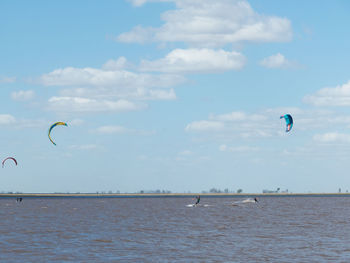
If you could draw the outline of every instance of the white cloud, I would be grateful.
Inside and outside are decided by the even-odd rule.
[[[263,59],[260,63],[263,66],[267,68],[287,68],[292,66],[292,63],[285,58],[283,54],[278,53],[276,54],[271,56]]]
[[[185,77],[172,74],[152,74],[138,73],[117,69],[127,62],[120,58],[116,61],[109,61],[104,66],[105,69],[85,68],[77,68],[69,67],[61,69],[57,69],[47,74],[42,75],[39,80],[42,85],[51,86],[70,87],[60,90],[60,101],[72,101],[75,106],[82,105],[98,101],[99,105],[104,104],[104,108],[113,110],[114,106],[110,102],[120,99],[125,100],[172,100],[176,99],[176,94],[172,87],[185,82]],[[98,106],[97,110],[91,109],[91,111],[100,111]],[[84,108],[79,111],[88,111]],[[56,96],[53,100],[57,103]],[[78,111],[77,107],[74,111]]]
[[[174,0],[127,0],[130,2],[135,6],[139,7],[140,6],[141,6],[147,2],[170,2]]]
[[[115,60],[111,59],[106,62],[102,67],[102,69],[106,70],[110,70],[112,71],[125,69],[133,66],[127,61],[128,60],[124,57],[119,57],[119,58]]]
[[[209,115],[209,119],[211,120],[224,121],[222,122],[229,121],[227,122],[234,121],[248,121],[246,120],[253,121],[263,121],[267,119],[267,117],[263,115],[259,114],[251,114],[249,115],[241,111],[235,111],[237,112],[233,112],[225,114],[217,115],[211,114]]]
[[[223,144],[219,146],[219,150],[225,152],[225,151],[234,152],[242,153],[245,152],[254,152],[259,150],[259,148],[257,147],[246,146],[242,146],[230,147],[224,144]]]
[[[20,119],[16,118],[12,115],[8,114],[0,114],[0,126],[6,126],[17,129],[28,128],[39,128],[46,127],[47,125],[47,121],[39,119]]]
[[[142,98],[144,99],[153,100],[172,100],[176,99],[176,95],[174,90],[173,89],[165,90],[161,90],[157,89],[159,90],[149,90],[148,95],[146,95]]]
[[[172,100],[176,99],[176,94],[174,89],[155,89],[143,88],[142,87],[135,89],[126,89],[128,90],[109,88],[85,88],[65,89],[61,90],[60,93],[61,97],[74,97],[89,98],[93,98],[101,100],[110,100],[111,98],[129,100]]]
[[[149,27],[145,28],[141,26],[135,26],[132,30],[131,32],[123,33],[116,38],[117,41],[123,42],[130,43],[134,42],[142,44],[149,41],[154,38],[154,33],[155,35],[157,31],[155,28]]]
[[[350,81],[348,81],[348,82],[342,85],[331,88],[324,88],[319,90],[315,93],[312,95],[308,95],[303,98],[304,102],[310,104],[317,106],[350,106]]]
[[[223,139],[241,138],[245,139],[254,138],[268,138],[285,136],[285,121],[279,118],[281,115],[289,113],[293,116],[294,124],[291,134],[302,131],[306,132],[308,131],[312,133],[323,130],[326,131],[336,126],[340,129],[348,129],[350,126],[350,115],[342,114],[334,111],[324,110],[311,110],[313,109],[304,110],[297,108],[273,108],[259,111],[255,113],[248,113],[241,111],[236,111],[224,114],[209,114],[208,119],[194,121],[187,125],[184,130],[194,132],[203,132],[207,137],[208,132],[215,137]],[[228,150],[228,146],[222,145],[220,149],[222,151]]]
[[[165,56],[167,57],[154,61],[143,60],[140,65],[140,71],[152,71],[170,73],[195,73],[218,72],[230,70],[239,70],[245,65],[245,58],[242,54],[233,51],[229,52],[222,50],[200,49],[175,49]]]
[[[0,76],[0,83],[14,83],[16,81],[16,77],[12,77]]]
[[[226,126],[225,127],[224,132],[228,132],[233,134],[234,136],[238,136],[243,138],[258,137],[270,137],[278,131],[278,126],[277,122],[272,125],[267,123],[269,123],[273,117],[265,112],[252,114],[248,114],[241,111],[238,111],[229,113],[217,115],[211,114],[209,116],[209,120],[219,122]]]
[[[178,155],[185,156],[189,156],[193,154],[193,152],[189,150],[185,150],[181,152],[180,151]]]
[[[159,28],[144,27],[138,26],[128,32],[118,35],[117,40],[123,42],[137,42],[142,43],[147,41],[168,42],[184,42],[193,45],[209,47],[218,47],[242,41],[261,42],[282,42],[291,40],[292,36],[291,22],[287,19],[274,16],[267,16],[256,13],[251,7],[247,1],[227,0],[216,1],[208,0],[174,0],[177,9],[168,11],[162,14],[162,19],[166,22]],[[146,2],[145,0],[133,1],[134,5],[139,6]]]
[[[11,94],[11,98],[16,101],[27,101],[33,99],[35,95],[34,91],[30,90],[24,91],[23,90],[16,92],[12,92]]]
[[[0,125],[7,125],[14,124],[16,121],[15,117],[11,115],[7,114],[0,114]]]
[[[128,0],[135,6],[140,6],[147,2],[147,0]]]
[[[12,127],[21,129],[28,128],[38,128],[42,129],[43,128],[47,128],[47,121],[42,119],[17,119],[15,124],[10,126]]]
[[[232,112],[227,114],[217,115],[211,114],[209,115],[209,119],[213,120],[226,121],[239,121],[244,120],[248,117],[247,116],[244,112],[240,112],[240,111],[238,112]]]
[[[125,100],[119,100],[115,101],[109,100],[99,100],[87,98],[75,97],[51,97],[49,100],[48,109],[60,112],[97,112],[112,111],[116,112],[131,111],[139,110],[143,108],[143,105],[139,105],[129,101]]]
[[[96,129],[96,132],[100,134],[119,134],[132,133],[136,132],[135,130],[123,127],[124,126],[115,125],[112,125],[108,126],[102,126]]]
[[[343,142],[350,143],[350,134],[346,134],[334,132],[330,132],[330,133],[321,134],[317,134],[313,136],[313,139],[316,141],[326,143],[333,143],[338,142],[342,143]]]
[[[58,69],[43,75],[39,78],[39,82],[45,86],[69,87],[59,91],[59,96],[51,97],[48,102],[48,109],[60,112],[91,112],[114,111],[114,112],[140,110],[148,107],[144,103],[134,102],[142,100],[172,100],[176,99],[176,95],[173,86],[186,82],[183,76],[171,74],[158,74],[136,73],[122,69],[129,64],[123,56],[115,60],[110,60],[105,63],[102,69],[90,68],[77,68],[69,67]]]
[[[350,126],[350,116],[334,112],[318,111],[313,111],[309,113],[305,112],[304,116],[300,115],[298,119],[296,119],[299,128],[297,128],[301,130],[322,129],[326,129],[333,128],[335,125],[342,128]]]
[[[93,131],[99,134],[111,134],[109,135],[116,134],[131,134],[136,135],[147,136],[155,134],[155,132],[153,131],[147,131],[132,129],[128,128],[118,125],[109,125],[105,126],[102,126]]]
[[[196,121],[191,123],[186,126],[185,130],[188,131],[200,131],[198,132],[205,131],[219,131],[224,129],[224,124],[220,122],[212,121],[208,121],[204,120],[202,121]]]
[[[265,112],[257,114],[248,114],[240,111],[224,114],[218,115],[210,114],[207,120],[195,121],[187,125],[185,129],[187,131],[205,132],[208,131],[215,132],[219,134],[229,134],[228,136],[240,137],[244,138],[257,137],[269,137],[273,135],[278,133],[278,127],[280,126],[280,122],[278,120],[279,116],[274,122],[269,123],[272,118],[272,114],[269,115]]]
[[[99,87],[119,89],[136,89],[142,87],[155,88],[153,87],[161,88],[165,88],[173,86],[183,82],[184,78],[180,76],[172,75],[162,75],[140,74],[124,70],[107,70],[91,68],[78,68],[69,67],[61,69],[57,69],[47,74],[42,75],[40,78],[40,83],[46,86],[59,86],[92,87]]]

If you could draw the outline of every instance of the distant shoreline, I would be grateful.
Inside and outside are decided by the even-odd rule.
[[[131,193],[110,194],[84,193],[40,193],[1,193],[0,198],[26,197],[29,198],[190,198],[199,195],[203,198],[237,198],[260,197],[350,197],[350,193],[242,193],[238,194],[234,193],[173,193],[161,194]]]

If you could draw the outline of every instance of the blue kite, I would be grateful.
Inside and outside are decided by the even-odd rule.
[[[292,129],[293,125],[293,119],[291,115],[290,114],[286,114],[282,116],[280,116],[280,119],[284,118],[286,123],[286,132],[288,132]]]

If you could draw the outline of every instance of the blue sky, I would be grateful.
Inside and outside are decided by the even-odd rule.
[[[323,1],[321,6],[317,1],[262,1],[208,0],[123,0],[117,1],[37,1],[33,2],[13,1],[1,1],[0,6],[0,159],[13,155],[19,161],[16,168],[9,160],[1,171],[1,191],[44,192],[85,192],[108,191],[134,192],[142,190],[165,189],[175,192],[208,190],[213,187],[234,190],[241,188],[246,192],[260,192],[264,189],[287,189],[292,192],[332,192],[350,189],[349,168],[350,144],[350,64],[349,45],[350,3],[346,1]],[[52,135],[58,146],[51,145],[47,136],[48,126],[57,121],[67,122],[69,127],[56,127]],[[288,113],[293,116],[295,124],[291,133],[285,133],[285,125],[279,116]]]

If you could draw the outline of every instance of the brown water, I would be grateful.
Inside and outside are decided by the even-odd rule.
[[[279,197],[261,198],[259,204],[247,203],[237,203],[236,207],[229,204],[240,199],[224,198],[203,198],[200,203],[211,205],[191,208],[185,206],[194,201],[188,198],[25,198],[21,204],[12,199],[0,199],[0,262],[350,262],[350,197]]]

